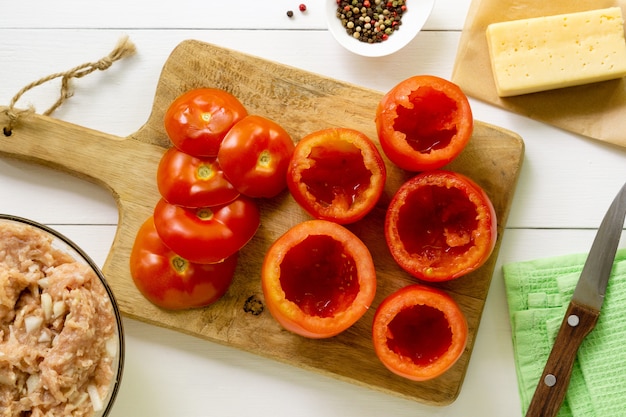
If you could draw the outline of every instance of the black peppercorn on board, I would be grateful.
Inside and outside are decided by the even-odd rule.
[[[376,300],[364,317],[344,333],[326,340],[305,339],[283,330],[265,309],[260,283],[261,262],[269,245],[290,227],[309,218],[286,191],[276,198],[261,201],[261,226],[254,238],[240,253],[239,264],[233,284],[223,298],[206,308],[177,312],[159,309],[143,298],[134,286],[129,271],[129,255],[137,230],[151,214],[159,196],[155,180],[157,165],[165,149],[171,146],[163,127],[163,116],[170,103],[180,94],[197,87],[216,87],[231,92],[253,113],[272,119],[282,125],[296,141],[308,133],[327,127],[348,127],[362,131],[378,144],[374,121],[375,107],[384,94],[194,40],[187,40],[178,45],[165,63],[157,88],[150,118],[137,132],[124,139],[44,116],[32,115],[15,128],[11,137],[0,139],[0,156],[14,157],[53,167],[94,182],[111,191],[119,207],[118,229],[103,269],[124,314],[132,318],[223,344],[355,384],[431,405],[445,405],[454,401],[462,386],[489,288],[523,158],[524,144],[519,135],[476,120],[473,137],[464,152],[446,168],[468,175],[484,188],[494,204],[498,218],[499,238],[492,256],[484,266],[469,275],[439,286],[450,293],[463,310],[469,325],[468,345],[461,359],[445,374],[431,381],[416,383],[391,374],[375,357],[370,335],[374,311],[384,297],[415,280],[395,265],[381,236],[386,207],[396,189],[411,176],[386,160],[388,175],[385,191],[376,208],[362,220],[348,227],[368,245],[376,265],[378,282]]]

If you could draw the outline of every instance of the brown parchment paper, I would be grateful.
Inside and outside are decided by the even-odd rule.
[[[461,37],[452,75],[452,81],[459,85],[467,95],[511,111],[588,137],[626,147],[626,79],[621,79],[511,97],[501,98],[497,95],[491,67],[485,32],[488,25],[495,22],[505,21],[619,6],[626,18],[626,0],[614,1],[600,0],[472,0]]]

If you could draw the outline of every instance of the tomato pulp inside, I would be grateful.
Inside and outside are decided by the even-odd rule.
[[[296,304],[306,315],[327,318],[345,310],[352,305],[360,289],[356,266],[356,260],[345,252],[342,244],[330,236],[320,235],[310,235],[300,243],[290,248],[281,264],[280,279],[285,298]]]
[[[415,305],[402,309],[388,325],[388,335],[387,342],[388,348],[400,356],[410,358],[412,362],[419,366],[427,366],[447,352],[452,342],[452,333],[445,315],[438,309],[424,305]]]
[[[310,168],[303,171],[301,179],[309,191],[315,198],[318,204],[325,206],[335,205],[339,208],[349,209],[357,201],[360,193],[370,187],[372,172],[365,166],[360,149],[354,145],[344,141],[337,141],[323,147],[317,146],[312,147],[308,158],[312,161]]]
[[[413,108],[407,108],[401,105],[397,105],[397,117],[394,123],[394,130],[405,134],[407,143],[416,151],[422,153],[429,153],[433,150],[445,148],[449,145],[452,139],[457,133],[458,129],[456,124],[458,107],[456,102],[444,93],[428,86],[422,86],[410,93],[409,101],[413,104]]]
[[[473,246],[473,231],[477,230],[478,221],[476,208],[463,191],[456,188],[448,188],[437,186],[423,186],[408,195],[406,201],[400,210],[398,221],[398,232],[401,240],[407,252],[422,258],[422,261],[434,267],[445,266],[455,262],[455,259],[467,252],[469,248]]]

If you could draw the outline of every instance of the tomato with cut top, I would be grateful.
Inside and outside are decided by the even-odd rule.
[[[342,224],[353,223],[363,218],[374,208],[382,193],[386,179],[386,169],[381,155],[373,142],[364,133],[348,128],[329,128],[311,133],[298,142],[292,156],[287,173],[287,185],[296,202],[315,218],[333,221]]]
[[[372,257],[366,245],[355,235],[343,226],[333,222],[315,219],[302,222],[291,228],[274,242],[265,255],[261,275],[262,287],[266,304],[271,314],[285,329],[302,336],[315,339],[332,337],[346,330],[362,317],[371,305],[376,291],[376,273]]]
[[[237,198],[240,194],[235,188],[225,177],[223,171],[215,157],[196,157],[180,151],[175,146],[165,152],[161,159],[157,169],[157,184],[161,196],[170,203],[187,207],[202,207],[226,204]]]
[[[395,374],[414,381],[426,381],[440,376],[453,366],[463,354],[467,343],[468,329],[466,318],[456,302],[442,290],[419,284],[414,284],[402,288],[386,297],[377,308],[374,316],[372,328],[372,337],[375,353],[385,367]]]
[[[247,115],[247,111],[243,105],[235,96],[224,90],[216,88],[198,88],[189,91],[176,98],[167,109],[164,119],[165,129],[172,143],[180,150],[194,156],[217,156],[221,142],[232,126]]]
[[[228,179],[240,193],[253,198],[270,198],[276,196],[286,188],[286,175],[287,167],[295,145],[290,135],[284,128],[274,121],[258,115],[249,115],[238,122],[229,130],[222,142],[218,154],[218,161]]]
[[[394,195],[387,209],[385,221],[385,237],[392,256],[401,267],[415,277],[423,280],[438,282],[454,279],[469,273],[483,265],[490,256],[495,246],[497,237],[497,220],[495,210],[489,198],[483,189],[471,179],[459,173],[441,170],[435,170],[419,174],[405,182]]]
[[[242,249],[254,236],[260,224],[260,211],[254,200],[241,196],[230,203],[212,207],[190,208],[174,205],[162,199],[156,204],[154,211],[154,221],[156,229],[160,237],[167,246],[182,257],[194,263],[211,263],[220,262]]]
[[[473,132],[474,121],[468,98],[457,85],[445,79],[429,75],[417,75],[404,80],[395,86],[382,98],[377,107],[375,118],[379,140],[383,151],[390,160],[403,169],[416,172],[441,168],[457,157],[467,145]]]
[[[223,296],[230,286],[236,269],[238,254],[233,254],[222,262],[210,264],[199,264],[191,262],[177,254],[165,245],[156,231],[153,217],[149,217],[141,226],[136,236],[130,255],[130,272],[134,283],[143,296],[154,304],[162,308],[172,310],[179,310],[203,307],[213,303]]]

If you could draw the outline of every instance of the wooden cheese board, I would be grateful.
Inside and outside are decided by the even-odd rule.
[[[159,196],[155,180],[157,165],[165,149],[171,146],[163,127],[163,116],[170,103],[183,92],[199,87],[216,87],[229,91],[241,100],[251,114],[263,115],[280,123],[296,141],[308,133],[322,128],[343,126],[358,129],[377,142],[374,120],[375,108],[383,93],[371,90],[198,41],[188,40],[178,45],[165,63],[157,87],[151,114],[145,125],[132,135],[122,138],[37,114],[25,115],[10,136],[0,135],[0,155],[22,159],[65,171],[94,182],[110,190],[118,205],[120,222],[103,271],[125,316],[240,349],[355,384],[431,405],[445,405],[454,401],[460,390],[467,369],[495,265],[524,154],[524,141],[515,133],[478,121],[471,141],[462,154],[446,168],[466,174],[482,186],[491,198],[497,212],[499,237],[494,253],[486,264],[472,274],[439,286],[449,292],[459,303],[468,320],[470,334],[466,350],[455,366],[439,378],[426,382],[412,382],[391,374],[376,358],[370,339],[370,327],[375,309],[384,297],[415,280],[398,267],[389,254],[382,236],[385,208],[396,189],[413,175],[396,167],[387,160],[388,178],[383,196],[374,211],[357,223],[349,226],[368,246],[375,260],[378,279],[377,296],[369,312],[345,333],[326,340],[308,340],[283,330],[263,307],[263,297],[260,285],[260,266],[266,250],[273,241],[290,227],[309,218],[286,191],[275,199],[260,201],[262,216],[261,226],[254,238],[241,252],[235,279],[227,295],[207,308],[176,312],[159,309],[143,298],[133,285],[129,272],[128,258],[138,228],[151,214]],[[7,125],[6,117],[0,107],[0,124]]]

